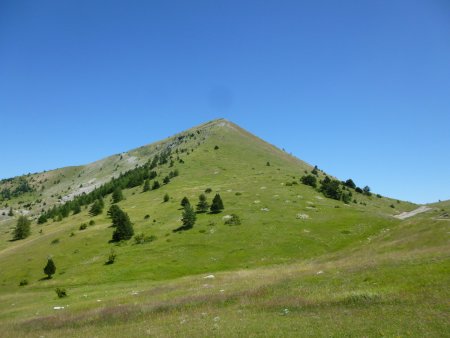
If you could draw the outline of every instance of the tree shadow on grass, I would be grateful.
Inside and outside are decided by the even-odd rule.
[[[51,276],[48,276],[44,277],[38,280],[39,281],[43,281],[52,279],[52,277]]]
[[[182,225],[184,226],[181,226],[173,230],[174,233],[177,232],[185,231],[191,229],[192,227],[193,226],[188,226]]]

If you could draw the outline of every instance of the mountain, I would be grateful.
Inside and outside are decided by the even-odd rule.
[[[1,181],[3,214],[0,224],[0,327],[6,336],[82,336],[124,335],[129,336],[255,336],[398,335],[419,336],[430,331],[434,336],[446,332],[448,321],[445,317],[448,276],[448,222],[442,217],[449,205],[433,206],[419,214],[401,219],[393,217],[414,210],[420,206],[348,187],[333,177],[269,144],[227,120],[219,119],[198,126],[161,141],[82,166],[64,168]],[[114,230],[106,211],[111,207],[111,191],[120,186],[125,199],[116,204],[129,215],[136,236],[126,241],[115,243],[110,241]],[[192,229],[180,231],[182,213],[181,200],[186,196],[194,208],[203,193],[210,205],[216,193],[223,199],[224,209],[221,213],[198,213]],[[25,215],[32,220],[30,237],[11,242],[18,215]],[[318,182],[330,182],[331,192],[303,184],[301,178],[307,175],[315,176]],[[46,279],[43,270],[49,255],[56,264],[56,272],[52,279]],[[92,216],[89,211],[97,198],[102,198],[105,207],[99,215]],[[144,191],[143,186],[147,178],[151,188],[157,180],[161,187]],[[55,288],[65,288],[69,297],[58,298]],[[234,214],[240,219],[240,224],[227,224]],[[115,257],[114,264],[105,264],[113,251]],[[416,315],[422,317],[411,325],[409,318]],[[444,319],[440,322],[429,319],[436,316]],[[352,196],[344,203],[342,195]],[[42,215],[47,216],[45,221],[37,222]],[[7,216],[11,207],[15,216]]]

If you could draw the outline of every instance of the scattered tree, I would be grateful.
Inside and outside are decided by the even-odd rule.
[[[326,197],[331,198],[336,200],[340,200],[342,195],[342,191],[340,188],[340,184],[341,184],[338,180],[332,179],[331,179],[327,176],[321,181],[321,185],[320,190],[324,195]]]
[[[303,184],[310,186],[314,188],[318,187],[317,186],[317,178],[314,176],[310,174],[306,175],[305,175],[300,179]]]
[[[198,213],[202,213],[207,212],[209,208],[209,204],[208,203],[205,195],[204,194],[200,194],[199,197],[199,201],[197,204],[197,211]]]
[[[116,187],[113,192],[112,195],[112,201],[113,203],[117,203],[124,199],[123,195],[122,190],[120,187]]]
[[[167,184],[171,181],[170,180],[169,176],[165,176],[163,180],[164,185],[165,184]]]
[[[120,207],[118,205],[112,204],[114,205],[111,205],[107,212],[107,216],[111,218],[111,219],[115,219],[114,218],[116,214],[116,213],[120,211]]]
[[[211,213],[217,213],[221,212],[224,208],[223,202],[219,194],[216,194],[214,198],[213,199],[210,209]]]
[[[8,216],[12,217],[13,215],[14,217],[14,213],[12,207],[10,207],[8,214]]]
[[[180,204],[183,208],[187,206],[188,205],[190,205],[190,202],[186,196],[181,200]]]
[[[114,214],[112,221],[112,226],[116,228],[114,232],[112,237],[112,241],[117,242],[123,240],[127,240],[131,238],[134,234],[134,230],[131,222],[127,213],[126,213],[119,208]]]
[[[190,205],[191,204],[187,204],[184,208],[182,215],[183,230],[187,230],[192,228],[194,226],[196,219],[196,214],[194,210]]]
[[[143,192],[146,192],[150,190],[150,182],[148,178],[147,180],[145,180],[143,188]]]
[[[356,187],[356,185],[352,179],[349,179],[345,181],[344,185],[350,188],[355,189]]]
[[[371,196],[372,194],[369,186],[365,186],[363,189],[363,194],[368,195],[366,196]]]
[[[351,191],[347,191],[349,192],[343,192],[342,195],[342,200],[345,204],[349,204],[350,203],[352,199],[352,195]]]
[[[30,235],[30,226],[31,222],[24,216],[19,216],[18,220],[17,221],[16,227],[14,231],[14,235],[13,239],[15,240],[19,240],[24,239]]]
[[[73,210],[73,215],[77,214],[81,212],[81,206],[79,204],[75,204],[72,210]]]
[[[152,189],[153,190],[159,189],[161,185],[160,185],[159,181],[156,180],[153,182]]]
[[[168,194],[166,193],[164,196],[163,200],[164,202],[168,202],[170,198]]]
[[[103,199],[97,199],[92,205],[89,211],[89,214],[92,216],[96,216],[102,213],[103,211],[104,204]]]
[[[44,268],[44,272],[48,277],[46,278],[51,279],[53,274],[55,274],[56,270],[56,267],[51,257],[49,257],[46,265]]]

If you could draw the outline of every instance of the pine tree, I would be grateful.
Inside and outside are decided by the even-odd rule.
[[[89,214],[92,216],[96,216],[102,213],[104,205],[103,200],[101,199],[97,199],[92,205],[89,211]]]
[[[187,206],[188,205],[190,205],[190,203],[187,197],[186,196],[181,200],[180,204],[183,208]]]
[[[116,187],[113,192],[112,197],[112,201],[113,203],[117,203],[124,199],[121,188],[120,187]]]
[[[53,274],[56,272],[56,267],[51,257],[49,257],[46,266],[44,268],[44,272],[48,277],[48,279],[51,279]]]
[[[116,241],[126,240],[130,239],[134,234],[134,230],[131,222],[127,213],[123,212],[119,207],[115,213],[112,222],[112,226],[116,228],[114,232],[112,237],[112,241],[118,242]]]
[[[217,213],[221,212],[224,208],[224,206],[221,198],[219,194],[216,194],[212,202],[210,209],[211,213]]]
[[[117,205],[113,204],[108,210],[106,215],[112,219],[114,219],[116,214],[121,211],[120,207]]]
[[[156,190],[156,189],[160,188],[160,184],[159,181],[155,180],[153,183],[152,188],[152,190]]]
[[[143,188],[143,192],[146,192],[150,190],[150,182],[147,178],[147,180],[145,180]]]
[[[29,236],[30,232],[30,224],[31,222],[24,216],[20,216],[18,219],[16,227],[14,231],[14,240],[18,240],[23,239]]]
[[[205,195],[204,194],[200,194],[199,197],[199,201],[197,204],[197,211],[198,213],[202,213],[207,212],[209,208],[209,204],[208,203]]]
[[[196,215],[194,209],[189,205],[191,204],[187,204],[184,208],[182,215],[183,230],[187,230],[192,228],[194,226],[196,219]]]
[[[73,215],[77,214],[81,212],[81,207],[79,203],[75,203],[72,208],[73,212]]]

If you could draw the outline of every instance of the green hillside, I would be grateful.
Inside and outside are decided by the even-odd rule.
[[[230,122],[221,119],[193,128],[162,141],[83,166],[65,168],[1,181],[0,191],[7,191],[1,203],[0,236],[0,329],[4,336],[128,336],[269,336],[444,336],[448,330],[448,297],[449,267],[448,222],[444,214],[450,210],[447,203],[430,206],[431,210],[402,220],[393,216],[418,208],[414,204],[372,194],[361,193],[340,183],[339,191],[352,194],[349,202],[325,197],[323,192],[301,183],[303,175],[312,175],[313,167],[256,137]],[[77,198],[81,193],[92,194],[114,178],[118,181],[127,172],[145,171],[156,155],[160,159],[152,170],[157,174],[149,183],[159,182],[162,187],[143,192],[143,183],[123,190],[124,199],[116,204],[129,215],[137,238],[117,243],[110,242],[114,230],[107,212],[111,205],[111,195],[104,196],[104,211],[95,217],[88,214],[92,204],[81,205],[81,212],[63,217],[52,216],[44,223],[36,224],[40,215]],[[192,229],[181,232],[182,198],[187,197],[194,208],[202,192],[210,205],[216,193],[221,195],[225,209],[217,214],[199,213]],[[30,237],[11,242],[18,216],[25,215],[32,220]],[[56,274],[47,280],[43,270],[49,255],[56,264]],[[238,215],[240,225],[225,224],[231,215]],[[55,288],[66,288],[68,297],[57,298]],[[117,256],[113,264],[105,264],[112,249]],[[317,180],[322,182],[327,175],[318,169]],[[11,207],[14,215],[7,215]]]

